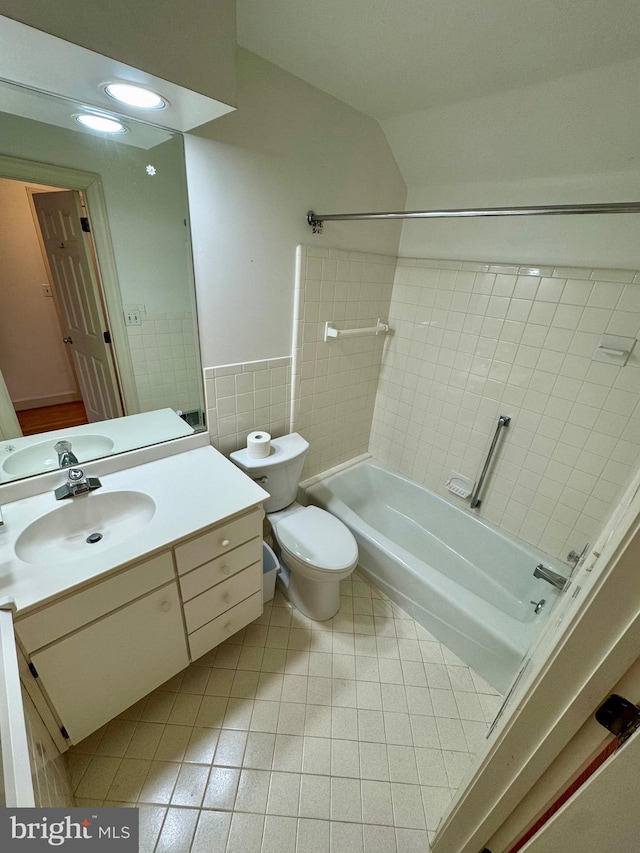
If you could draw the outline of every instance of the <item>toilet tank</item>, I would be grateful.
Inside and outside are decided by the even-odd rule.
[[[264,505],[265,512],[270,513],[283,509],[295,501],[306,454],[309,444],[303,437],[295,433],[271,440],[271,454],[265,458],[255,458],[250,456],[246,448],[230,453],[230,459],[253,479],[260,480],[260,485],[271,495]]]

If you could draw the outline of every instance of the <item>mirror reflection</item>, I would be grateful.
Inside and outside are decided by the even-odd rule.
[[[203,430],[203,397],[189,231],[182,135],[126,119],[123,132],[111,136],[85,128],[76,120],[84,112],[80,104],[0,82],[0,318],[0,483],[52,469],[75,457],[80,462]],[[55,448],[61,440],[71,442],[71,458]]]

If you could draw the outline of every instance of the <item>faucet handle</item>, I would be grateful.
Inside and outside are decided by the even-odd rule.
[[[59,440],[54,446],[54,450],[58,453],[63,453],[71,451],[72,445],[70,441],[66,440]]]
[[[67,472],[68,480],[74,483],[78,483],[84,479],[84,471],[79,468],[75,468],[71,467]]]

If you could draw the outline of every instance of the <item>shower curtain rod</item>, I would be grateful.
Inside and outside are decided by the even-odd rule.
[[[380,212],[337,214],[317,214],[311,209],[307,214],[307,221],[314,233],[321,233],[324,221],[369,220],[386,220],[438,218],[513,216],[523,216],[585,214],[640,213],[640,202],[619,202],[617,203],[602,203],[540,206],[483,208],[415,211]]]

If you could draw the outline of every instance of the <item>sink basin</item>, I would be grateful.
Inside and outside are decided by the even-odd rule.
[[[53,446],[60,440],[70,440],[72,445],[72,451],[78,459],[79,463],[107,455],[112,451],[114,444],[113,440],[106,436],[98,434],[84,434],[65,439],[55,438],[33,444],[7,455],[2,464],[2,471],[10,477],[20,477],[54,470],[58,468],[58,455]]]
[[[140,533],[140,529],[152,519],[157,506],[151,497],[142,492],[121,490],[101,493],[97,492],[66,499],[63,505],[42,516],[25,528],[16,541],[15,552],[23,562],[57,564],[88,557]]]

